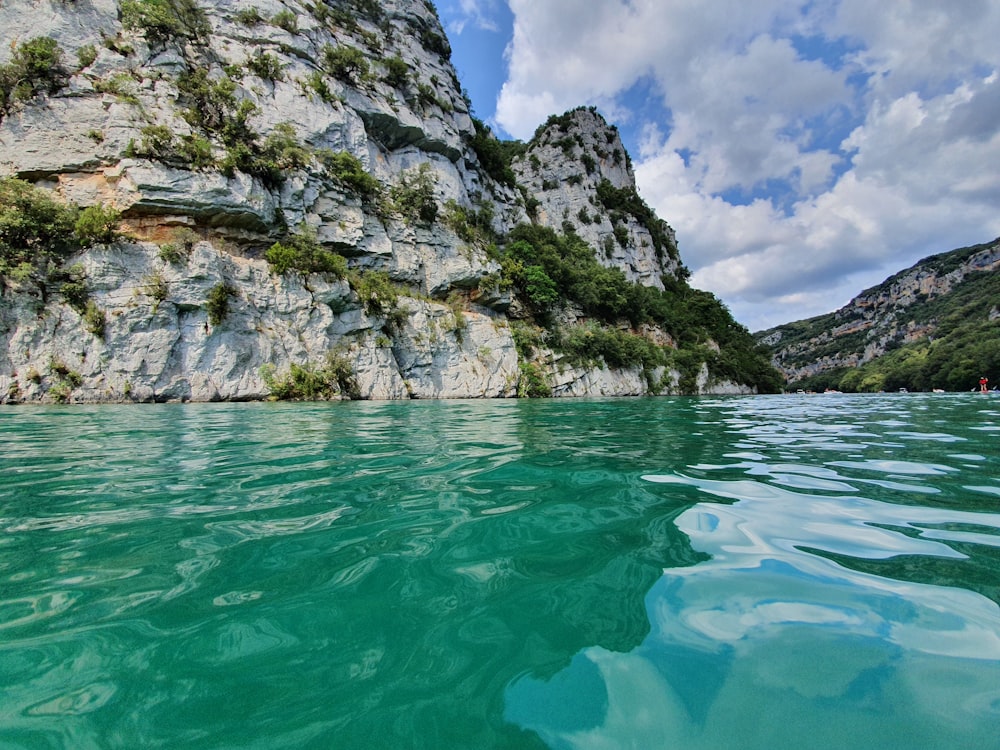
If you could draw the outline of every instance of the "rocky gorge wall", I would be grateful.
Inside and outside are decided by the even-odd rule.
[[[934,336],[942,321],[936,316],[927,316],[922,309],[927,303],[945,298],[973,275],[996,272],[1000,267],[1000,240],[985,244],[931,256],[892,276],[877,286],[864,291],[838,311],[815,318],[781,326],[756,334],[763,343],[773,348],[775,365],[790,382],[844,368],[855,368],[881,357],[895,347]],[[989,320],[1000,320],[1000,300],[993,300]]]
[[[496,281],[501,268],[488,242],[525,222],[576,232],[597,250],[597,260],[635,282],[660,288],[682,268],[671,229],[650,213],[617,205],[636,190],[627,155],[616,131],[591,109],[566,114],[514,161],[515,184],[499,181],[485,171],[474,146],[477,130],[448,54],[448,42],[431,4],[409,0],[334,2],[191,0],[6,0],[0,5],[1,59],[8,82],[0,124],[0,176],[19,177],[71,205],[109,207],[120,214],[120,233],[108,242],[92,242],[66,258],[63,273],[84,280],[87,297],[100,319],[13,272],[0,273],[0,397],[7,402],[261,399],[296,368],[327,383],[320,397],[395,398],[509,397],[524,393],[524,352],[518,350],[512,325],[525,316],[513,292]],[[638,395],[677,387],[679,371],[575,363],[543,346],[530,356],[555,395]],[[267,249],[303,238],[308,247],[347,258],[347,274],[276,270]],[[58,59],[44,88],[14,80],[29,43],[40,38],[55,40]],[[752,388],[712,377],[702,364],[694,387],[701,392],[749,392]],[[561,313],[572,321],[581,315],[570,307]]]

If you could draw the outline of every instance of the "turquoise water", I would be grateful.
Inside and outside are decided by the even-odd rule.
[[[249,404],[10,408],[0,412],[0,748],[849,748],[1000,748],[1000,397],[895,394],[737,398],[306,404]]]

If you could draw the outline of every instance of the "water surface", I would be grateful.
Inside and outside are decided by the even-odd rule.
[[[180,405],[19,408],[0,411],[0,746],[16,748],[447,748],[941,748],[1000,748],[1000,398],[962,395],[896,395],[538,401]]]

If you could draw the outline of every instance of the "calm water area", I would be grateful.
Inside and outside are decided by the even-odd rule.
[[[584,400],[21,407],[0,410],[0,748],[587,748],[782,749],[789,748],[1000,748],[1000,397],[971,394],[887,394]]]

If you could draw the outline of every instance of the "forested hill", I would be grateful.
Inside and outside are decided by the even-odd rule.
[[[830,388],[846,391],[913,390],[941,389],[955,391],[971,390],[985,374],[993,383],[1000,380],[1000,238],[991,242],[930,256],[859,295],[839,311],[787,324],[754,334],[758,340],[773,350],[775,364],[787,378],[789,388],[819,389]]]

